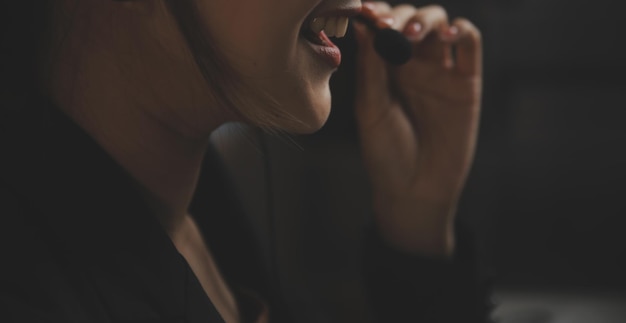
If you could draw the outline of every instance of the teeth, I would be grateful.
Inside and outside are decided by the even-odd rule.
[[[349,21],[348,17],[339,17],[337,20],[337,29],[335,33],[335,37],[341,38],[344,37],[347,31]]]
[[[334,37],[337,31],[337,20],[339,20],[335,17],[329,17],[328,19],[327,17],[326,25],[324,28],[324,30],[325,34],[329,37]]]
[[[340,38],[345,36],[348,27],[349,21],[349,17],[318,17],[313,19],[310,23],[310,30],[317,34],[323,30],[328,37],[335,37]]]

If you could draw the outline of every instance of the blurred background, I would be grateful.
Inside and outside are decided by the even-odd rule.
[[[435,3],[445,6],[451,17],[466,16],[482,30],[485,46],[485,88],[481,132],[475,164],[462,200],[459,216],[474,226],[494,276],[496,288],[495,300],[500,306],[494,314],[503,323],[626,323],[626,236],[624,232],[626,187],[626,46],[622,18],[626,8],[626,2],[614,0],[452,0],[426,2],[412,1],[418,6]],[[349,37],[340,43],[344,53],[344,63],[333,79],[333,112],[326,128],[312,136],[268,136],[240,126],[227,126],[214,135],[214,141],[228,164],[252,221],[256,223],[269,265],[275,263],[281,275],[281,286],[300,315],[300,322],[368,322],[358,268],[360,243],[369,215],[368,185],[361,162],[352,113],[352,98],[354,41]]]

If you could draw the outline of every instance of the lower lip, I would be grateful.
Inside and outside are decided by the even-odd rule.
[[[341,63],[341,52],[339,48],[327,37],[323,31],[320,34],[321,39],[325,42],[325,45],[320,45],[309,42],[312,46],[317,54],[326,61],[334,68],[338,68]]]

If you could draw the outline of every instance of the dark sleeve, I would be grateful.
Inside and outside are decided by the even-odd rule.
[[[367,236],[364,255],[365,267],[365,276],[371,309],[377,322],[454,323],[482,323],[491,322],[489,318],[492,309],[490,284],[483,266],[479,264],[474,240],[466,227],[457,226],[456,252],[452,260],[447,260],[423,257],[404,253],[386,245],[376,229],[370,229]]]

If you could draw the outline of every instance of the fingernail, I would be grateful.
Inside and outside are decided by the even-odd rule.
[[[422,25],[418,22],[412,22],[407,25],[404,30],[404,34],[409,38],[411,39],[415,39],[419,38],[420,35],[421,37],[422,28],[423,30]]]

